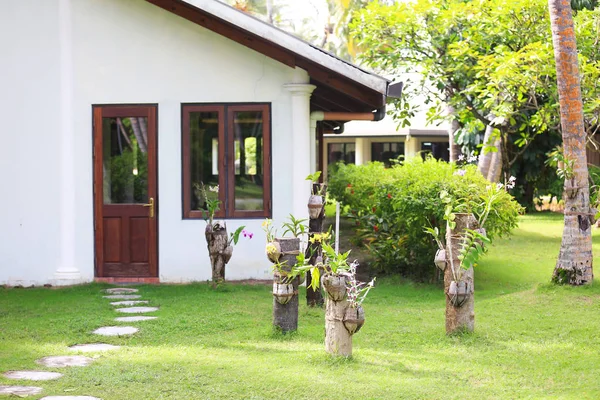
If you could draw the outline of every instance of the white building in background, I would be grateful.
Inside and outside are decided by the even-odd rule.
[[[371,161],[380,161],[389,165],[391,159],[397,159],[400,155],[408,158],[423,154],[431,153],[434,157],[448,161],[449,157],[448,124],[435,125],[427,124],[424,112],[417,114],[411,121],[411,127],[399,128],[397,123],[388,115],[381,122],[363,121],[353,121],[345,124],[343,133],[339,134],[329,133],[324,135],[322,154],[324,162],[325,176],[327,176],[327,166],[336,162],[354,163],[358,165],[365,164]]]
[[[310,188],[304,178],[318,167],[316,123],[320,132],[325,121],[310,121],[311,111],[364,114],[384,107],[390,82],[320,50],[311,45],[214,0],[23,0],[0,2],[0,47],[3,56],[0,65],[0,114],[2,121],[0,156],[0,180],[3,194],[0,200],[0,284],[16,285],[69,284],[94,281],[183,282],[211,279],[211,269],[205,240],[199,184],[220,185],[217,195],[222,202],[218,217],[226,220],[230,231],[244,224],[254,235],[253,240],[240,240],[227,267],[227,279],[265,279],[271,277],[271,265],[265,258],[261,222],[266,216],[279,225],[290,212],[299,217],[307,215],[306,204]],[[382,136],[390,142],[404,142],[399,135]],[[365,150],[361,156],[365,161],[371,155]]]

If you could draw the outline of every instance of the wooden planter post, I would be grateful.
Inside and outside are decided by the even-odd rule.
[[[298,288],[300,281],[298,277],[294,278],[290,283],[287,279],[286,272],[290,272],[297,262],[296,257],[299,253],[300,245],[300,238],[276,238],[275,241],[279,243],[281,250],[281,254],[279,258],[280,264],[285,262],[281,272],[274,272],[274,284],[293,284],[293,297],[285,304],[281,304],[274,296],[273,303],[273,325],[279,329],[284,333],[297,330],[298,324]]]
[[[205,231],[206,240],[208,245],[208,251],[210,256],[212,271],[212,282],[213,288],[218,284],[225,280],[225,267],[232,255],[233,247],[229,243],[226,225],[224,222],[216,222],[207,224]]]
[[[471,214],[465,214],[457,213],[455,219],[456,225],[453,230],[448,229],[446,236],[446,253],[447,265],[444,272],[444,291],[446,295],[446,333],[449,334],[466,331],[471,332],[474,330],[474,321],[475,317],[474,308],[474,279],[473,266],[467,270],[461,270],[460,263],[458,257],[465,233],[465,229],[478,229],[477,219]],[[467,283],[468,296],[465,302],[459,307],[453,305],[448,293],[450,285],[454,278],[450,261],[451,256],[455,271],[462,274],[462,280]]]
[[[345,293],[346,289],[346,282],[344,277],[330,276],[324,276],[323,281],[328,280],[328,285],[324,284],[327,292],[327,286],[330,286],[334,293],[343,293],[343,299],[336,301],[327,293],[325,320],[325,348],[327,353],[334,355],[348,357],[352,356],[352,337],[344,325],[343,320],[348,306],[347,297]]]
[[[326,185],[320,184],[313,184],[313,188],[312,193],[320,193],[322,206],[317,218],[312,218],[309,212],[309,238],[312,238],[315,233],[322,233],[325,216],[325,197]],[[317,289],[307,288],[306,295],[307,305],[311,307],[322,307],[324,300],[320,286]],[[305,255],[309,259],[308,264],[315,265],[318,256],[322,256],[321,242],[312,243],[309,241]],[[309,270],[306,278],[307,286],[312,277]],[[309,201],[309,209],[311,205]]]

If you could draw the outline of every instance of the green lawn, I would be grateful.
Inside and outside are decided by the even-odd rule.
[[[598,286],[578,288],[548,286],[560,242],[561,219],[555,215],[523,216],[521,227],[511,239],[497,241],[476,271],[476,333],[459,337],[446,337],[444,329],[444,295],[438,286],[412,284],[394,278],[382,279],[365,304],[367,323],[354,339],[354,359],[334,359],[326,355],[322,344],[324,331],[323,311],[301,307],[299,332],[283,337],[272,333],[270,326],[272,302],[269,286],[227,286],[214,292],[205,284],[185,286],[140,286],[142,296],[161,307],[158,320],[129,324],[141,327],[141,332],[132,337],[99,339],[89,333],[97,327],[114,324],[115,312],[101,293],[102,284],[63,289],[0,289],[0,371],[41,368],[34,361],[42,356],[67,354],[66,345],[101,341],[126,346],[118,351],[99,354],[92,366],[59,370],[66,374],[61,380],[38,383],[47,395],[91,395],[107,399],[407,399],[484,399],[549,398],[600,399],[600,290]],[[0,384],[31,384],[25,381],[11,381],[0,377]]]

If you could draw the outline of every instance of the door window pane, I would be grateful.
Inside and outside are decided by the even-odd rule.
[[[219,183],[218,176],[218,149],[219,115],[215,110],[210,112],[190,112],[189,117],[189,130],[190,174],[190,202],[191,210],[205,210],[207,209],[202,192],[202,184],[204,184],[207,196],[212,199],[218,199],[218,192],[216,189]]]
[[[234,150],[234,171],[235,179],[234,188],[234,198],[235,210],[246,211],[255,211],[264,209],[263,198],[264,193],[263,180],[263,116],[261,111],[244,111],[242,112],[234,112],[233,120],[234,122],[233,130]]]
[[[136,117],[126,118],[119,117],[115,118],[103,118],[103,195],[105,204],[148,203],[148,169],[147,148],[148,144],[147,131],[147,117]]]
[[[355,143],[349,143],[328,143],[328,165],[333,164],[338,162],[342,162],[348,164],[355,164]]]
[[[421,145],[421,154],[424,159],[427,154],[432,154],[433,157],[438,160],[449,161],[449,142],[423,142]]]

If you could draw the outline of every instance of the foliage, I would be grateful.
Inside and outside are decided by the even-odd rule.
[[[523,210],[510,194],[485,180],[472,164],[460,168],[455,165],[429,158],[424,161],[417,157],[388,169],[382,169],[382,179],[372,179],[373,165],[354,166],[331,176],[330,187],[347,187],[342,193],[330,191],[331,195],[343,204],[350,206],[350,217],[355,220],[357,236],[377,259],[373,266],[381,272],[398,273],[421,280],[430,279],[435,271],[432,262],[436,249],[431,237],[423,230],[424,226],[437,229],[441,237],[445,235],[446,225],[444,217],[447,210],[446,205],[439,196],[443,190],[453,199],[452,212],[463,212],[470,210],[484,221],[489,239],[508,234],[516,227],[518,214]],[[358,193],[362,194],[362,199],[353,199]],[[351,186],[354,194],[350,193],[347,185]],[[349,177],[357,180],[346,181]]]
[[[374,286],[376,278],[373,278],[369,283],[361,282],[356,279],[356,275],[358,263],[355,261],[350,264],[348,272],[345,274],[347,278],[346,280],[347,296],[348,305],[353,308],[361,306],[369,292]]]
[[[288,215],[289,222],[283,222],[282,227],[286,229],[283,232],[284,238],[287,233],[291,233],[295,238],[299,237],[308,233],[308,226],[303,223],[307,221],[307,219],[297,219],[291,214]]]
[[[546,0],[502,0],[480,1],[446,0],[417,0],[386,5],[376,1],[370,4],[358,14],[352,27],[355,37],[363,49],[362,60],[372,67],[405,78],[407,72],[413,72],[420,77],[416,83],[405,82],[405,96],[397,101],[394,115],[400,124],[407,125],[409,120],[424,103],[430,120],[454,119],[461,127],[455,136],[462,142],[471,143],[470,136],[479,136],[486,125],[493,125],[501,139],[504,173],[516,175],[520,183],[519,194],[530,202],[534,194],[534,187],[551,184],[542,156],[560,141],[557,86]],[[600,54],[598,46],[600,9],[587,10],[595,5],[582,0],[574,6],[585,9],[577,12],[575,19],[580,56],[586,132],[591,136],[599,130],[600,104]],[[450,105],[456,112],[447,116],[446,105]],[[540,140],[540,136],[553,136],[549,139]],[[483,143],[482,148],[489,147],[490,143]],[[533,150],[535,157],[526,156]]]

